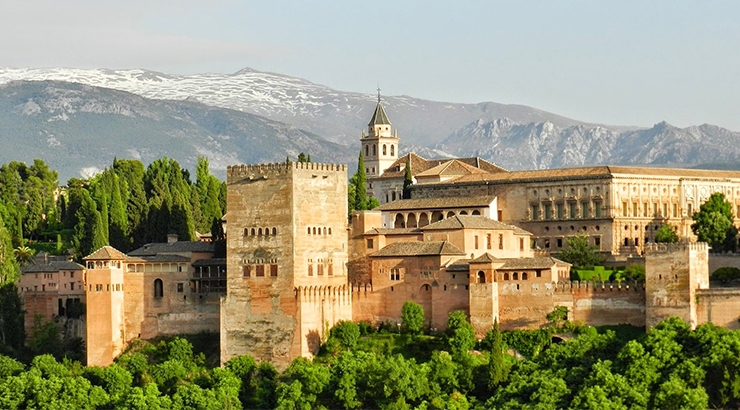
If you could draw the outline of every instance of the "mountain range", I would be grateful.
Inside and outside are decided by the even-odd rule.
[[[174,75],[144,70],[91,70],[60,68],[38,69],[0,68],[0,107],[0,143],[24,137],[23,142],[2,150],[0,161],[31,157],[64,158],[69,172],[109,165],[111,155],[140,157],[144,162],[165,154],[191,165],[197,155],[208,155],[215,171],[231,163],[276,161],[303,151],[312,153],[313,160],[354,163],[360,135],[376,105],[376,95],[341,91],[298,78],[246,69],[233,74]],[[401,139],[402,152],[414,151],[425,157],[479,156],[511,170],[606,164],[639,164],[655,166],[691,166],[721,162],[732,165],[740,153],[740,133],[710,125],[679,128],[661,121],[650,128],[587,123],[526,106],[491,103],[464,104],[429,101],[406,96],[382,96],[383,104]],[[25,155],[10,157],[20,145]],[[71,148],[84,146],[91,155]]]

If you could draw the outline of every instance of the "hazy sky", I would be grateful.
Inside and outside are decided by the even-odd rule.
[[[305,78],[340,90],[373,93],[378,83],[386,94],[405,95],[442,101],[465,102],[493,101],[528,105],[580,120],[610,124],[649,126],[663,120],[681,127],[709,123],[740,131],[740,1],[506,1],[352,1],[293,1],[271,0],[255,1],[60,0],[3,0],[0,15],[0,66],[30,67],[141,68],[184,74],[208,72],[231,73],[245,67]]]

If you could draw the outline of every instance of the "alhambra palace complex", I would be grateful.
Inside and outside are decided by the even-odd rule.
[[[246,353],[284,368],[293,358],[315,354],[330,326],[341,320],[399,323],[402,303],[411,300],[423,306],[429,328],[444,329],[450,311],[465,310],[480,337],[498,320],[503,329],[535,328],[545,323],[545,315],[558,306],[568,307],[569,319],[595,325],[624,323],[648,327],[669,316],[679,316],[694,326],[706,322],[737,329],[740,315],[740,289],[709,287],[709,269],[740,264],[729,256],[709,256],[706,243],[656,244],[653,236],[662,223],[674,224],[682,238],[691,238],[691,215],[712,192],[723,192],[740,214],[740,172],[600,166],[596,167],[510,172],[476,157],[429,161],[413,154],[398,157],[400,141],[380,102],[360,141],[368,177],[368,192],[382,203],[373,211],[353,212],[348,225],[347,195],[348,173],[346,165],[309,163],[238,165],[227,168],[227,259],[213,259],[213,243],[177,241],[175,236],[166,243],[149,244],[126,255],[107,246],[86,257],[84,265],[50,259],[25,269],[21,282],[29,329],[37,312],[49,319],[63,317],[74,303],[85,302],[86,312],[79,334],[86,339],[88,365],[109,365],[133,339],[185,333],[220,332],[221,361]],[[647,269],[645,283],[571,283],[570,265],[550,255],[564,248],[566,237],[583,234],[617,265],[643,259]],[[414,180],[410,199],[401,199],[405,168],[409,163]]]

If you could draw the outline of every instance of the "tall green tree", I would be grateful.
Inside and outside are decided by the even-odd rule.
[[[414,302],[408,301],[403,304],[401,315],[402,323],[401,323],[403,332],[415,335],[421,334],[424,326],[424,311],[422,306]]]
[[[24,318],[24,313],[23,301],[18,288],[14,282],[6,282],[0,286],[0,339],[4,345],[9,347],[17,352],[21,350],[25,341]]]
[[[495,319],[492,331],[492,336],[493,342],[491,348],[490,356],[487,368],[488,372],[488,388],[493,391],[496,388],[505,380],[506,370],[506,363],[504,357],[502,336],[499,329],[498,320]]]
[[[726,199],[724,194],[720,192],[716,192],[711,195],[706,202],[701,205],[699,211],[691,215],[694,222],[691,226],[692,230],[697,236],[700,241],[709,243],[714,250],[725,250],[729,247],[736,247],[736,242],[737,230],[733,224],[734,218],[732,210],[732,206]],[[728,244],[724,243],[729,239]]]
[[[403,191],[402,195],[403,199],[411,199],[411,187],[413,184],[412,172],[411,168],[411,164],[410,160],[411,156],[410,155],[407,157],[404,174]]]
[[[108,244],[101,216],[93,199],[88,191],[79,187],[76,193],[80,198],[80,204],[75,215],[76,222],[72,239],[72,241],[75,257],[79,262],[84,257],[103,246]]]
[[[367,195],[367,175],[365,169],[363,152],[360,152],[358,160],[358,166],[357,171],[354,176],[353,183],[355,187],[355,202],[352,210],[366,210],[368,202]]]
[[[566,262],[570,263],[576,267],[591,267],[603,264],[605,259],[596,246],[589,243],[589,237],[586,235],[578,235],[566,238],[566,248],[558,254],[558,258]]]
[[[678,242],[679,238],[677,233],[677,229],[675,226],[668,224],[662,224],[656,232],[655,237],[656,242],[661,243],[673,243]]]
[[[12,244],[12,239],[9,231],[5,227],[2,221],[0,219],[0,285],[7,283],[13,283],[20,278],[20,273],[19,266],[17,262]]]

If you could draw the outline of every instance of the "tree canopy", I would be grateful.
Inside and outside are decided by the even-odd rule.
[[[709,243],[715,251],[721,251],[730,250],[734,251],[737,247],[737,236],[738,232],[734,225],[734,216],[732,210],[732,205],[725,199],[725,195],[720,192],[714,192],[700,207],[699,211],[691,215],[694,222],[691,226],[692,230],[697,236],[700,241]]]
[[[586,235],[579,235],[566,238],[566,248],[558,254],[558,258],[566,262],[570,263],[575,267],[591,267],[603,264],[605,259],[596,246],[589,243],[589,237]]]

